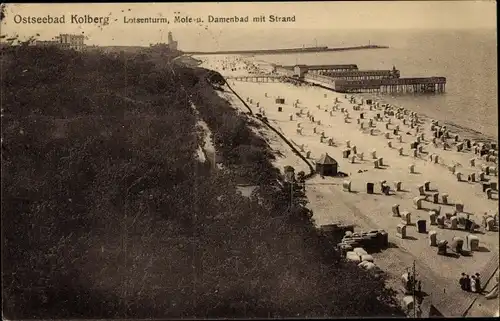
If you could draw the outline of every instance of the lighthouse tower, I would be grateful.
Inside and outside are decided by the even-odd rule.
[[[174,41],[172,34],[172,32],[168,32],[168,45],[171,50],[177,50],[177,41]]]

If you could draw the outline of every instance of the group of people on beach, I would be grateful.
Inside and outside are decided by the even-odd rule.
[[[468,274],[462,273],[459,282],[461,289],[468,292],[480,293],[482,292],[480,274],[478,273],[473,274],[475,275],[469,276]]]
[[[422,292],[422,285],[421,281],[416,279],[415,277],[411,272],[407,272],[406,285],[406,289],[408,292],[412,292],[414,290],[417,294],[421,294]]]

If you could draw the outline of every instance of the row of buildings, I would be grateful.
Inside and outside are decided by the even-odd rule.
[[[39,46],[57,46],[63,49],[72,49],[78,51],[83,51],[87,49],[87,45],[84,43],[85,39],[85,35],[71,34],[61,34],[53,39],[55,40],[36,40],[32,45]],[[168,34],[168,44],[159,43],[161,44],[152,45],[152,47],[164,47],[176,52],[178,46],[178,42],[174,40],[171,31]]]
[[[53,39],[55,40],[35,40],[34,45],[37,46],[57,46],[63,49],[72,49],[78,51],[83,51],[86,49],[85,40],[85,35],[69,34],[61,34]]]
[[[171,32],[169,32],[168,35],[168,42],[166,43],[161,42],[159,43],[154,44],[150,44],[150,48],[160,49],[164,49],[172,51],[177,51],[178,49],[178,42],[174,40]]]

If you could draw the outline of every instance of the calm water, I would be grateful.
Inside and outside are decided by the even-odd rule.
[[[498,139],[497,53],[496,30],[454,31],[382,31],[338,33],[325,31],[315,32],[312,39],[310,33],[293,32],[292,36],[288,30],[281,35],[265,36],[261,34],[258,40],[261,48],[273,48],[291,46],[297,47],[313,45],[342,46],[366,44],[370,41],[374,44],[387,45],[389,49],[342,52],[334,52],[288,55],[258,55],[255,59],[286,65],[301,64],[357,64],[359,69],[390,69],[393,65],[400,70],[402,77],[435,76],[443,76],[447,78],[446,93],[441,95],[425,95],[417,96],[409,95],[393,97],[383,96],[385,100],[421,113],[433,118],[449,122],[461,127],[476,130],[490,137]],[[251,44],[255,43],[252,36],[248,35]],[[304,39],[311,39],[303,44]],[[276,39],[280,39],[279,46]],[[281,39],[286,39],[285,43]]]

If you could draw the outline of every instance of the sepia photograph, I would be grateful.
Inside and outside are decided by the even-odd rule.
[[[499,239],[497,1],[333,1],[108,3],[0,3],[0,36],[2,320],[46,319],[72,320],[93,319],[151,320],[200,319],[381,318],[499,317]]]

